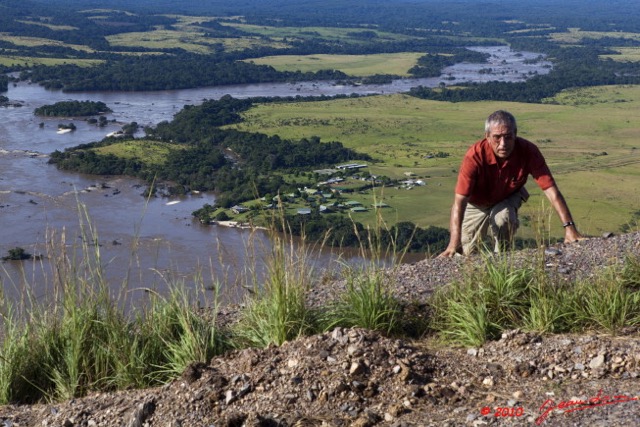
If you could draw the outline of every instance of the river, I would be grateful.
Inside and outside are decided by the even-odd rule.
[[[153,126],[162,121],[169,120],[186,105],[196,105],[207,99],[217,99],[228,94],[237,98],[261,96],[295,96],[400,93],[419,85],[434,87],[442,83],[451,84],[466,81],[521,81],[535,74],[544,74],[550,70],[550,62],[527,63],[540,55],[528,52],[515,52],[506,47],[472,48],[491,54],[490,64],[460,64],[444,69],[442,78],[396,80],[390,84],[349,86],[323,82],[260,84],[149,92],[90,92],[68,93],[46,90],[40,86],[26,82],[11,84],[5,96],[23,106],[0,108],[0,256],[6,255],[10,248],[21,247],[33,254],[46,254],[50,257],[63,250],[60,244],[52,251],[46,248],[52,233],[66,236],[66,248],[78,246],[84,236],[80,225],[85,207],[91,225],[95,228],[105,273],[110,284],[130,288],[162,288],[169,277],[184,281],[186,287],[202,282],[206,288],[221,281],[223,299],[237,299],[237,288],[231,285],[248,264],[248,253],[257,248],[259,253],[269,253],[270,241],[264,233],[231,228],[204,226],[192,219],[191,212],[216,199],[212,194],[196,194],[172,199],[156,198],[148,200],[141,196],[145,188],[140,181],[126,177],[89,176],[60,171],[47,163],[49,153],[84,143],[100,140],[123,125],[134,121],[143,126]],[[45,256],[41,261],[0,263],[0,281],[6,297],[23,295],[27,286],[38,299],[49,291],[53,275]],[[114,111],[106,116],[111,122],[102,129],[83,120],[37,117],[32,114],[35,108],[65,100],[103,101]],[[317,276],[337,258],[351,262],[359,261],[359,254],[348,251],[316,251]],[[60,135],[56,132],[58,123],[76,124],[76,131]],[[202,271],[202,279],[195,277],[198,271]]]

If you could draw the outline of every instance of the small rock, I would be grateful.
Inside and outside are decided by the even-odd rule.
[[[524,395],[525,394],[521,391],[520,390],[516,391],[511,395],[515,398],[514,399],[518,400],[522,398]]]
[[[357,346],[352,344],[350,345],[349,345],[347,349],[347,353],[351,356],[358,356],[362,354],[362,350]]]
[[[589,366],[592,370],[595,370],[600,368],[604,365],[605,361],[605,355],[601,353],[590,361]]]
[[[614,236],[614,233],[612,232],[604,232],[602,235],[602,237],[606,239],[610,238]]]
[[[486,386],[491,387],[494,385],[494,381],[492,377],[487,377],[483,380],[482,384]]]
[[[236,393],[232,390],[227,390],[227,392],[225,394],[225,403],[228,405],[234,402],[237,398]]]
[[[140,404],[132,414],[130,420],[127,424],[128,427],[142,427],[147,419],[152,415],[156,408],[155,400],[151,399]]]
[[[551,248],[546,248],[544,252],[546,254],[544,255],[553,256],[557,256],[562,255],[562,251],[560,249],[549,247]]]
[[[478,350],[475,348],[471,348],[467,350],[467,354],[473,357],[476,357],[478,354]]]
[[[359,375],[363,373],[365,369],[365,366],[360,362],[353,362],[349,370],[350,375],[355,376]]]

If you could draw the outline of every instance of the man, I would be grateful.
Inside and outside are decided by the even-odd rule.
[[[577,229],[565,200],[557,186],[542,154],[534,144],[517,136],[517,125],[513,114],[500,110],[491,114],[487,119],[485,125],[485,138],[471,146],[464,157],[459,173],[450,220],[450,243],[440,257],[451,257],[458,253],[469,254],[482,245],[486,236],[490,234],[493,240],[492,250],[497,252],[511,246],[519,224],[517,214],[519,208],[528,198],[528,193],[524,186],[530,174],[547,197],[560,218],[565,230],[565,242],[573,242],[583,238]]]

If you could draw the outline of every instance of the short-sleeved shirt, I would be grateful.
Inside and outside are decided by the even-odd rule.
[[[469,197],[469,203],[484,208],[490,207],[504,200],[524,186],[527,181],[529,175],[531,175],[543,191],[556,184],[541,152],[536,145],[518,136],[515,141],[514,149],[509,157],[499,163],[489,142],[485,139],[478,141],[469,148],[462,162],[455,191],[458,194]]]

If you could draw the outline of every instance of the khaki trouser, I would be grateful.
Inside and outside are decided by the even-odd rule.
[[[506,199],[489,208],[482,208],[469,203],[466,208],[462,224],[461,237],[462,248],[464,254],[469,254],[480,248],[490,249],[493,245],[493,252],[499,252],[512,246],[519,223],[517,214],[520,207],[529,196],[524,186],[520,191],[516,192]],[[488,235],[492,238],[491,246],[484,240]]]

